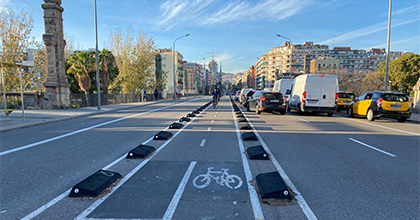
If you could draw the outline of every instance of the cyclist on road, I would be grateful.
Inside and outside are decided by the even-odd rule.
[[[214,89],[213,93],[212,91],[213,101],[213,105],[215,109],[216,107],[216,106],[218,103],[218,93],[216,89]]]

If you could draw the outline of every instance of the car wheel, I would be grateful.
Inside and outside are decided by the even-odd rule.
[[[348,118],[349,117],[354,117],[354,113],[353,112],[352,107],[349,107],[347,111]]]
[[[405,123],[407,119],[405,118],[401,118],[396,120],[400,123]]]
[[[327,113],[328,118],[329,117],[332,117],[333,116],[333,112],[331,112]]]
[[[374,121],[375,120],[374,116],[373,111],[372,109],[369,109],[367,113],[367,119],[370,121]]]
[[[281,116],[282,115],[285,115],[286,113],[286,111],[284,110],[282,111],[280,111]]]
[[[297,114],[301,115],[303,112],[302,112],[300,103],[298,104],[297,105]]]
[[[247,111],[250,112],[251,111],[250,108],[250,104],[248,103],[247,107]]]
[[[256,113],[257,114],[261,114],[261,111],[259,111],[258,103],[255,107],[256,111],[255,109]]]
[[[288,103],[287,102],[286,107],[287,112],[290,112],[291,110]]]

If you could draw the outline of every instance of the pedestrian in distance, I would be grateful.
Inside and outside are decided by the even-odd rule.
[[[146,102],[147,100],[146,99],[146,95],[147,93],[145,89],[142,89],[141,92],[142,102]]]
[[[155,101],[159,100],[158,99],[158,93],[157,89],[155,89],[154,94]]]

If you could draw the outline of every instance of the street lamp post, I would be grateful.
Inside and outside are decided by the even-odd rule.
[[[95,18],[95,26],[96,44],[96,70],[97,92],[98,106],[98,110],[101,110],[101,106],[100,91],[100,85],[99,68],[99,64],[98,47],[98,39],[97,22],[97,11],[96,0],[94,0]]]
[[[388,80],[389,62],[389,58],[390,44],[390,40],[391,22],[391,16],[392,4],[392,0],[389,0],[389,7],[388,24],[387,41],[386,61],[385,79],[385,92],[387,92],[388,88]]]
[[[173,82],[174,86],[174,99],[178,98],[176,96],[176,89],[175,84],[176,86],[175,80],[176,76],[175,69],[175,44],[177,40],[182,38],[185,37],[189,36],[189,34],[185,34],[187,35],[184,35],[175,39],[173,43],[173,70],[174,84]]]

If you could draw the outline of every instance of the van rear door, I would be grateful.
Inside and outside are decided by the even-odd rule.
[[[320,77],[322,80],[322,85],[320,101],[320,107],[335,107],[335,99],[337,91],[337,80],[336,76],[326,75],[324,77]]]
[[[319,107],[320,105],[321,94],[322,84],[322,78],[317,75],[308,75],[304,92],[306,92],[306,102],[305,106],[312,107]]]

